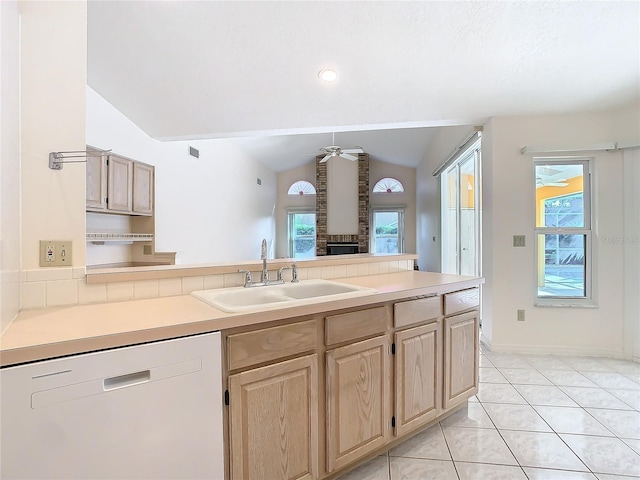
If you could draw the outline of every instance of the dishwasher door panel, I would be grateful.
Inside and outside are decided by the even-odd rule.
[[[3,479],[23,478],[112,479],[150,479],[175,478],[222,479],[224,475],[220,346],[220,333],[207,334],[81,355],[3,369],[0,373],[1,473]]]

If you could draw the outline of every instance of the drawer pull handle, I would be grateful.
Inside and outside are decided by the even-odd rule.
[[[104,391],[131,386],[138,384],[145,383],[150,381],[150,370],[143,371],[117,376],[104,379],[103,384]]]

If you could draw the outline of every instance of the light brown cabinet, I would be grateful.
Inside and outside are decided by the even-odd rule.
[[[318,394],[317,354],[313,354],[231,375],[228,380],[230,395],[232,399],[229,415],[230,435],[230,464],[231,478],[251,480],[278,479],[318,479]]]
[[[389,344],[386,335],[359,342],[331,350],[326,352],[326,364],[327,466],[328,472],[332,472],[386,444],[390,436],[391,402]]]
[[[442,353],[440,319],[425,325],[408,329],[395,333],[395,436],[400,436],[435,419],[440,412],[441,383],[442,370],[441,363]]]
[[[86,170],[86,210],[90,212],[116,213],[134,215],[144,215],[149,216],[153,214],[154,183],[154,167],[146,164],[113,154],[101,155],[102,151],[88,147],[87,151],[93,155],[87,157]]]
[[[479,341],[479,323],[478,310],[473,310],[468,312],[444,318],[444,409],[449,409],[463,403],[471,396],[477,393],[478,387]]]

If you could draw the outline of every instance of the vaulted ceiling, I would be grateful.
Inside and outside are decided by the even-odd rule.
[[[301,161],[320,147],[331,144],[331,132],[336,132],[336,143],[344,147],[360,145],[375,158],[415,166],[423,157],[434,128],[445,125],[480,124],[490,116],[543,114],[606,110],[640,98],[640,3],[635,1],[575,2],[543,1],[528,2],[352,1],[88,1],[88,84],[151,136],[163,140],[243,137],[236,141],[245,149],[256,152],[277,171]],[[338,71],[338,80],[330,85],[318,80],[318,71],[330,67]]]

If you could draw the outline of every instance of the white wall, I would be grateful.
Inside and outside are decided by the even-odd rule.
[[[207,263],[219,263],[260,258],[260,246],[262,238],[266,238],[269,245],[270,257],[274,257],[275,227],[276,174],[263,165],[249,157],[231,143],[223,139],[213,140],[161,142],[150,137],[93,90],[87,86],[87,143],[97,148],[110,149],[117,153],[155,166],[155,251],[176,251],[176,264]],[[200,150],[200,159],[195,159],[188,156],[188,144]],[[257,185],[257,178],[261,179],[262,185]]]
[[[39,269],[39,240],[48,239],[71,240],[73,244],[73,266],[83,266],[85,262],[85,169],[82,164],[65,165],[62,171],[48,169],[48,154],[54,151],[85,150],[85,90],[87,75],[87,2],[20,2],[21,26],[21,113],[21,203],[22,231],[21,246],[22,270]]]
[[[370,206],[399,205],[405,205],[405,236],[404,245],[406,253],[416,253],[416,169],[414,168],[397,165],[370,159],[369,171],[370,183]],[[372,189],[379,180],[388,177],[395,178],[403,184],[404,189],[404,193],[375,194],[371,193]]]
[[[19,156],[20,128],[19,105],[19,17],[17,1],[2,1],[0,5],[0,174],[0,334],[18,314],[20,302],[20,164]]]
[[[483,134],[483,180],[484,184],[483,225],[483,272],[487,282],[483,297],[485,307],[483,325],[488,327],[484,333],[496,351],[565,353],[622,356],[625,336],[624,306],[624,247],[609,240],[624,237],[624,213],[623,192],[624,176],[622,151],[588,153],[593,159],[593,194],[592,205],[595,215],[593,228],[594,292],[597,308],[546,308],[533,306],[536,283],[534,268],[534,243],[533,232],[535,219],[533,157],[520,155],[520,148],[526,145],[590,145],[631,138],[639,132],[630,125],[619,125],[615,113],[596,114],[492,118]],[[526,234],[527,248],[512,248],[513,234]],[[526,322],[516,322],[516,309],[526,309]]]
[[[452,154],[457,147],[474,131],[472,126],[456,126],[439,128],[423,160],[416,170],[416,250],[420,257],[418,263],[420,270],[440,272],[441,268],[440,215],[440,191],[439,180],[431,175],[433,171]]]

